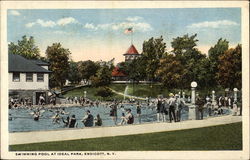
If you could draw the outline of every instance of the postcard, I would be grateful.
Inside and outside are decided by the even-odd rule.
[[[167,1],[90,1],[86,2],[74,1],[2,1],[1,6],[1,159],[8,159],[249,159],[249,3],[245,1],[179,1],[175,2]]]

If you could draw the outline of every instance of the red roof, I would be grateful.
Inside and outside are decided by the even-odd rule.
[[[128,55],[129,54],[130,55],[139,54],[137,50],[133,44],[132,44],[124,55]]]
[[[116,66],[113,70],[111,75],[114,77],[122,77],[127,76],[122,72],[118,70],[120,69]]]

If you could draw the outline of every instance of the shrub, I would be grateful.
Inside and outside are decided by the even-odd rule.
[[[105,87],[102,87],[98,88],[98,89],[95,95],[98,96],[105,98],[107,97],[111,97],[113,94],[113,93],[109,88]]]

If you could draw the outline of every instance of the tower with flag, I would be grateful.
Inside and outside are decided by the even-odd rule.
[[[125,57],[125,62],[127,61],[131,61],[139,57],[140,55],[137,50],[133,44],[133,27],[128,27],[130,28],[126,28],[124,32],[126,34],[130,34],[131,36],[131,45],[128,49],[125,54],[123,54]]]
[[[137,59],[140,55],[137,50],[133,44],[131,44],[131,45],[128,49],[125,54],[123,54],[125,57],[125,62],[135,60],[133,59]]]

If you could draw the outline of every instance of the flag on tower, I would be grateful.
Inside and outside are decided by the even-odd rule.
[[[132,33],[133,32],[133,28],[131,27],[129,28],[128,28],[123,32],[126,34]]]

